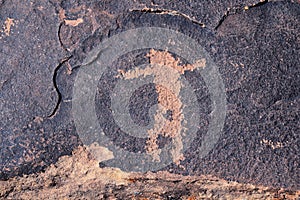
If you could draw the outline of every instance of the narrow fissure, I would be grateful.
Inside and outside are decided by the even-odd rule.
[[[215,31],[217,31],[217,30],[223,23],[227,18],[227,17],[232,15],[239,14],[250,9],[264,5],[269,2],[271,1],[268,0],[264,0],[252,5],[243,7],[242,9],[241,7],[235,8],[228,8],[228,10],[226,12],[219,21],[219,22],[215,28]]]
[[[198,25],[203,28],[205,27],[205,24],[198,21],[183,13],[173,10],[157,9],[147,8],[145,8],[141,10],[131,10],[129,11],[134,12],[151,13],[163,15],[167,15],[180,16],[192,22],[193,23]]]
[[[73,56],[69,56],[69,57],[63,59],[58,65],[55,69],[54,71],[53,78],[53,84],[55,89],[57,93],[58,99],[55,107],[51,114],[47,117],[49,118],[53,118],[56,114],[58,110],[62,100],[62,95],[60,91],[59,90],[57,83],[57,76],[59,71],[64,64],[65,63],[69,61],[69,59]]]

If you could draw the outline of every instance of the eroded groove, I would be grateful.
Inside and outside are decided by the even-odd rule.
[[[69,59],[73,56],[69,56],[69,57],[64,58],[58,65],[55,69],[54,71],[53,78],[53,84],[55,88],[58,98],[56,105],[54,109],[48,117],[49,118],[53,118],[56,114],[60,106],[62,99],[62,95],[60,91],[59,90],[57,83],[57,76],[59,71],[64,64],[65,63],[69,61]]]
[[[203,29],[205,26],[205,24],[200,22],[185,14],[174,10],[157,9],[147,8],[143,8],[145,9],[138,10],[134,9],[129,11],[134,12],[136,12],[151,13],[163,15],[167,15],[180,16],[192,22],[193,23],[198,25],[202,27]]]
[[[226,12],[219,21],[216,27],[215,26],[215,30],[216,30],[222,25],[225,20],[229,15],[229,11],[226,11]]]
[[[264,5],[270,1],[268,0],[264,0],[259,2],[258,3],[242,7],[240,7],[228,8],[225,14],[222,16],[217,25],[215,28],[215,31],[217,31],[217,29],[221,26],[228,16],[232,15],[239,14],[250,9]]]
[[[66,50],[63,44],[62,40],[60,36],[60,33],[63,23],[62,21],[59,25],[58,30],[58,39],[60,44],[62,48]]]
[[[58,39],[61,46],[66,52],[70,52],[69,51],[64,45],[60,35],[61,29],[64,24],[64,22],[61,22],[59,25],[57,35],[58,35]]]

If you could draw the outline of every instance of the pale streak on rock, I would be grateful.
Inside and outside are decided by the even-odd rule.
[[[79,18],[75,20],[68,20],[66,19],[64,20],[66,25],[72,26],[75,27],[84,22],[82,18]]]

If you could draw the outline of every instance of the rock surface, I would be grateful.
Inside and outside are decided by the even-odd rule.
[[[103,39],[133,28],[148,26],[164,27],[181,32],[196,40],[210,55],[218,67],[226,88],[227,102],[227,113],[222,136],[214,149],[203,159],[197,157],[201,139],[201,132],[205,133],[211,112],[209,96],[205,96],[200,102],[207,106],[199,107],[203,110],[200,132],[190,149],[184,155],[185,159],[180,163],[181,167],[170,165],[162,170],[187,175],[210,175],[225,179],[280,188],[299,189],[299,155],[300,147],[299,122],[300,104],[299,94],[300,70],[299,65],[300,33],[299,29],[300,5],[298,1],[270,1],[260,2],[249,0],[209,1],[194,3],[187,1],[127,1],[121,4],[116,1],[56,1],[2,1],[0,3],[0,22],[2,26],[0,34],[0,152],[0,180],[6,180],[11,177],[40,172],[64,155],[70,155],[73,149],[82,144],[76,132],[72,114],[72,92],[74,81],[82,63],[90,51],[96,47]],[[126,56],[139,65],[149,61],[142,56],[149,52],[132,52]],[[96,188],[114,191],[129,191],[130,186],[101,186],[100,181]],[[137,144],[129,144],[115,137],[112,141],[126,149],[135,149]],[[201,78],[191,73],[186,76],[201,88]],[[17,184],[22,184],[23,178],[18,182],[11,181],[4,184],[8,191]],[[149,185],[152,180],[140,180],[135,187],[142,190],[142,184]],[[190,180],[181,177],[183,182],[177,186],[183,191]],[[191,193],[204,192],[196,186],[196,180]],[[16,193],[4,192],[1,197],[20,195]],[[131,66],[124,57],[116,62]],[[86,191],[80,194],[66,193],[77,195],[96,195]],[[241,194],[242,189],[234,189],[237,193]],[[171,187],[173,183],[161,181]],[[118,70],[117,66],[112,66],[111,70]],[[256,194],[257,189],[249,189]],[[188,197],[190,193],[182,194]]]
[[[235,182],[226,181],[212,176],[184,176],[172,174],[163,171],[156,173],[149,172],[145,174],[135,173],[127,173],[123,172],[118,169],[108,168],[99,168],[98,164],[84,148],[80,147],[74,151],[72,156],[62,156],[57,163],[47,168],[45,172],[13,178],[8,181],[0,181],[0,198],[7,199],[77,199],[81,198],[88,199],[185,199],[189,200],[202,199],[295,199],[299,198],[300,192],[291,191],[282,189],[276,189],[248,184],[242,184]]]

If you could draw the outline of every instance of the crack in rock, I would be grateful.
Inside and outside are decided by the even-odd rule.
[[[61,29],[64,24],[64,22],[60,22],[58,29],[58,34],[57,32],[58,36],[58,39],[61,46],[66,52],[70,52],[71,51],[67,48],[65,46],[61,37],[61,33],[60,35],[61,31]]]
[[[269,0],[260,0],[258,3],[242,7],[236,7],[228,8],[224,15],[222,17],[219,21],[219,22],[215,28],[214,30],[217,31],[218,29],[223,23],[227,18],[227,17],[232,15],[239,14],[250,9],[264,5],[269,2],[272,2]]]
[[[205,24],[200,22],[185,14],[175,10],[159,9],[147,8],[145,8],[140,10],[132,9],[128,11],[132,12],[136,12],[151,13],[163,15],[167,15],[178,16],[182,17],[192,22],[193,23],[198,25],[203,28],[206,27]]]
[[[48,117],[48,118],[52,118],[56,115],[59,108],[62,100],[62,96],[61,91],[60,93],[57,83],[57,79],[56,81],[58,73],[58,72],[66,62],[68,62],[72,56],[68,56],[70,57],[67,57],[63,59],[62,60],[57,66],[54,71],[53,78],[53,84],[55,88],[58,98],[57,102],[55,107],[51,113]]]

